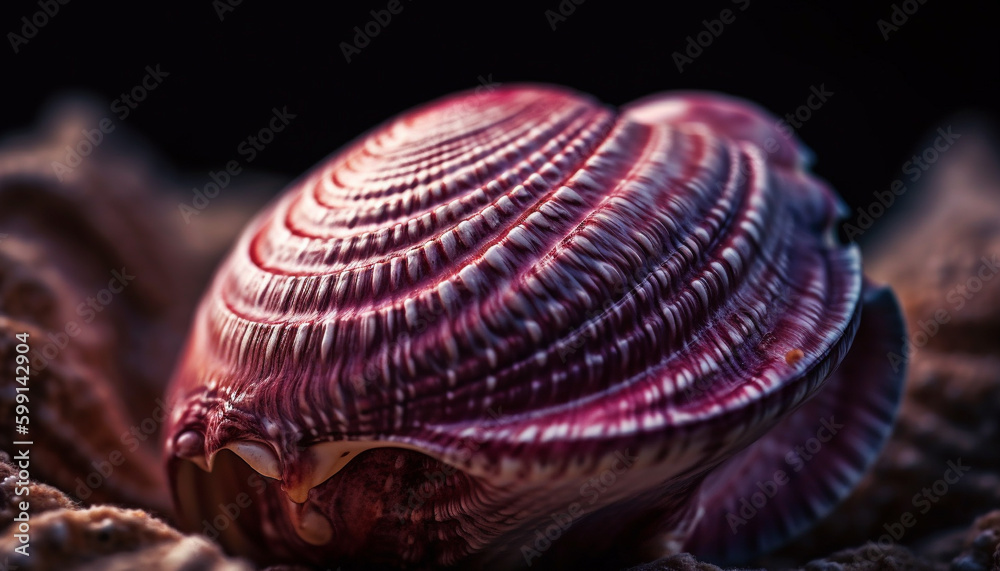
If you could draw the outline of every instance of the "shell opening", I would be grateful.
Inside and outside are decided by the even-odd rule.
[[[307,500],[310,490],[318,486],[336,474],[361,453],[370,449],[390,447],[416,449],[415,447],[389,442],[367,441],[332,441],[321,443],[308,447],[293,465],[287,466],[282,479],[282,488],[293,503],[302,504]]]
[[[205,463],[204,458],[175,458],[171,460],[171,468],[175,502],[177,509],[178,524],[185,529],[199,533],[225,546],[227,550],[262,561],[272,561],[272,555],[261,550],[263,539],[241,523],[262,513],[262,498],[254,484],[254,478],[260,478],[247,465],[228,450],[221,450],[215,459],[210,473],[201,465]]]

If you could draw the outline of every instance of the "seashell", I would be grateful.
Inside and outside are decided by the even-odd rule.
[[[975,467],[956,479],[955,471],[949,472],[949,491],[934,503],[932,520],[918,532],[922,538],[970,522],[969,506],[976,506],[976,514],[1000,503],[1000,423],[987,419],[1000,419],[1000,349],[995,332],[1000,331],[1000,280],[993,277],[1000,272],[1000,155],[986,137],[972,126],[961,128],[963,139],[945,152],[931,174],[909,189],[908,207],[879,227],[879,237],[866,254],[866,270],[874,278],[891,285],[898,296],[907,325],[907,379],[894,432],[873,467],[837,511],[809,533],[807,544],[828,545],[827,538],[860,544],[885,532],[883,525],[913,507],[913,494],[951,469],[949,463]],[[797,548],[793,556],[816,555]]]
[[[182,525],[216,535],[229,550],[266,563],[440,567],[611,566],[687,551],[717,559],[746,557],[779,544],[831,510],[869,465],[889,430],[899,398],[902,375],[885,357],[901,350],[902,321],[892,293],[864,281],[858,247],[838,240],[838,220],[847,210],[831,189],[808,173],[804,148],[782,134],[774,118],[748,103],[719,95],[692,93],[658,95],[617,110],[560,87],[516,86],[444,98],[395,118],[319,164],[259,215],[246,229],[203,298],[172,384],[167,434],[168,472]]]

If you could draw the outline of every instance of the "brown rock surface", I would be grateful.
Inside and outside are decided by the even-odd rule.
[[[894,434],[875,466],[851,497],[811,532],[783,550],[779,557],[797,560],[848,545],[889,539],[893,543],[918,546],[943,530],[964,529],[975,516],[1000,506],[1000,273],[1000,160],[994,147],[983,137],[969,133],[944,155],[928,174],[924,186],[915,188],[911,204],[903,204],[866,256],[866,269],[874,279],[890,284],[901,300],[907,320],[909,347],[907,386]],[[956,482],[945,482],[946,476],[956,479],[949,466],[960,464],[969,468]],[[902,527],[902,537],[894,537],[891,532],[900,530],[896,523],[909,523],[906,513],[913,514],[913,525]]]
[[[682,553],[631,568],[629,571],[722,571],[720,567],[707,563],[698,560],[690,554],[686,553]]]
[[[186,536],[141,510],[130,510],[107,506],[98,506],[80,510],[62,509],[48,511],[31,519],[30,555],[26,557],[13,550],[21,544],[15,537],[11,528],[0,539],[0,558],[13,568],[25,570],[47,570],[52,569],[85,571],[150,569],[181,571],[207,570],[220,571],[248,571],[253,568],[245,563],[227,558],[216,545],[199,536]]]
[[[1000,511],[994,511],[976,520],[971,528],[966,534],[961,553],[953,560],[953,568],[957,571],[983,571],[1000,569]]]
[[[0,371],[15,371],[14,333],[31,332],[32,355],[44,357],[44,366],[31,371],[32,475],[88,503],[111,502],[168,513],[158,457],[159,399],[200,288],[229,241],[261,202],[261,195],[234,201],[222,196],[188,223],[178,214],[177,203],[189,200],[191,194],[143,157],[110,139],[60,180],[51,163],[65,160],[66,148],[93,117],[77,111],[54,121],[43,136],[10,141],[0,148]],[[1000,261],[1000,161],[986,141],[967,135],[935,165],[908,205],[898,204],[879,241],[866,255],[866,269],[876,279],[893,285],[907,314],[911,350],[906,394],[894,435],[871,473],[846,503],[810,533],[760,564],[771,569],[796,567],[809,570],[952,569],[960,571],[1000,568],[1000,512],[992,512],[968,526],[975,516],[1000,507],[1000,281],[987,276]],[[16,514],[16,476],[9,464],[0,466],[0,558],[23,569],[245,569],[244,564],[228,560],[208,540],[182,535],[146,512],[102,506],[79,510],[73,500],[52,486],[32,483],[32,550],[45,556],[17,561],[10,523]],[[0,373],[0,450],[12,452],[15,383]],[[122,268],[136,277],[88,320],[79,305],[95,297]],[[637,570],[718,570],[683,553],[641,566]],[[941,494],[934,487],[950,470],[949,462],[970,467]],[[914,525],[901,525],[905,513],[913,514]],[[79,326],[73,335],[66,328],[71,321]],[[124,459],[113,466],[115,451]]]
[[[121,571],[138,569],[183,571],[248,571],[253,568],[242,562],[226,558],[217,546],[200,536],[185,536],[143,510],[129,510],[108,506],[98,506],[82,510],[67,496],[54,487],[32,481],[24,483],[18,479],[18,469],[5,462],[0,462],[0,569],[90,571],[106,570]],[[21,522],[14,518],[27,519],[29,541],[26,556],[15,550],[24,545],[17,536]],[[21,516],[20,504],[23,500],[29,503],[28,518]]]
[[[76,505],[71,499],[54,487],[32,481],[25,484],[18,477],[18,469],[8,463],[5,457],[0,463],[0,526],[6,527],[20,515],[19,503],[25,500],[30,500],[28,514],[32,516],[51,510],[60,509],[75,509]]]
[[[868,545],[855,548],[842,550],[821,559],[813,560],[800,569],[804,571],[943,571],[948,567],[941,563],[933,563],[915,555],[906,548],[894,545],[884,549]]]
[[[170,513],[159,456],[159,430],[167,412],[161,399],[194,306],[213,265],[261,198],[249,197],[240,209],[208,208],[187,225],[178,211],[178,204],[189,197],[123,127],[109,134],[77,163],[70,156],[70,147],[81,149],[82,129],[92,129],[102,115],[98,110],[77,101],[58,108],[38,133],[9,138],[0,147],[0,450],[13,452],[17,411],[15,371],[19,333],[29,333],[28,434],[23,438],[31,441],[31,477],[54,485],[84,503],[110,502]]]

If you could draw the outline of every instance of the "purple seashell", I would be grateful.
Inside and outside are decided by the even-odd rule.
[[[437,567],[612,566],[688,551],[719,560],[738,559],[774,547],[828,512],[852,487],[876,454],[893,422],[903,376],[885,355],[902,350],[902,319],[892,293],[864,282],[858,247],[837,240],[837,221],[846,209],[832,190],[807,172],[803,147],[776,128],[776,119],[749,103],[718,95],[692,92],[654,96],[617,111],[582,95],[555,87],[521,86],[447,97],[391,120],[316,166],[253,221],[218,272],[198,311],[183,360],[173,380],[166,447],[175,500],[183,525],[218,538],[229,550],[265,562],[292,561],[330,565]]]

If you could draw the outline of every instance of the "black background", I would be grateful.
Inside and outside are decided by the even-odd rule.
[[[750,98],[781,116],[806,102],[813,85],[835,93],[799,130],[800,137],[816,152],[816,168],[853,206],[871,202],[871,191],[884,190],[935,129],[955,122],[957,113],[975,112],[978,123],[990,124],[997,112],[1000,39],[991,17],[962,3],[926,0],[886,42],[876,21],[892,17],[893,2],[876,0],[850,9],[839,3],[778,5],[752,0],[745,11],[729,0],[675,6],[670,3],[635,5],[609,0],[587,0],[553,30],[544,12],[559,9],[559,0],[518,5],[506,2],[448,4],[403,0],[403,10],[348,64],[339,43],[354,41],[354,26],[363,27],[389,0],[312,4],[244,0],[221,20],[211,0],[160,6],[71,0],[15,54],[8,37],[39,9],[37,2],[7,2],[0,11],[3,114],[0,118],[0,133],[30,127],[51,97],[72,88],[95,94],[108,103],[141,81],[145,66],[159,64],[170,76],[122,123],[144,135],[177,166],[197,173],[219,168],[237,156],[237,144],[267,124],[272,108],[285,106],[298,117],[252,164],[292,178],[356,136],[402,110],[453,91],[477,87],[482,79],[504,83],[527,81],[562,84],[587,92],[610,104],[622,104],[651,93],[675,89],[711,89]],[[679,74],[671,55],[727,8],[736,11],[736,20]]]

